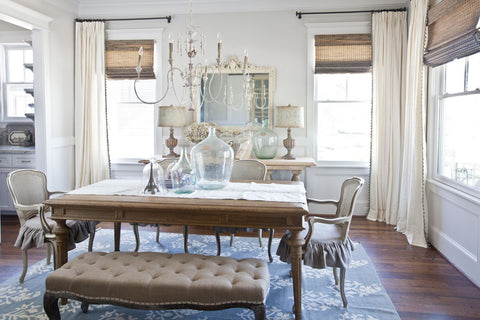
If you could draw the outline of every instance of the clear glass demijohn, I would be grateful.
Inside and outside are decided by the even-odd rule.
[[[271,159],[275,157],[277,152],[277,148],[278,136],[275,132],[268,128],[268,119],[264,119],[262,123],[262,128],[253,134],[252,140],[253,148],[256,157],[260,159]]]
[[[157,163],[156,159],[152,158],[148,164],[146,164],[143,170],[142,181],[142,186],[144,186],[143,193],[150,194],[162,193],[166,193],[167,191],[165,186],[163,170],[161,166]]]
[[[172,186],[174,193],[181,194],[187,193],[191,193],[195,191],[195,184],[196,178],[193,170],[189,160],[187,156],[187,147],[183,146],[181,149],[180,157],[169,170],[170,170],[172,182]]]
[[[194,146],[191,151],[191,158],[192,164],[196,177],[196,186],[201,189],[220,189],[228,185],[233,167],[234,155],[233,149],[226,143],[217,137],[215,133],[215,128],[209,128],[209,133],[208,137]]]

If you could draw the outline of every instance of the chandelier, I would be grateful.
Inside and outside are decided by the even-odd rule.
[[[156,101],[147,101],[140,97],[137,88],[137,82],[139,81],[141,72],[141,61],[143,53],[143,49],[141,46],[138,52],[138,64],[136,68],[137,77],[134,83],[134,91],[136,96],[142,103],[149,104],[156,104],[162,102],[168,95],[173,96],[176,100],[178,105],[187,107],[189,111],[195,111],[202,107],[205,103],[216,102],[221,103],[227,107],[236,109],[245,108],[249,109],[252,104],[259,108],[264,108],[267,106],[255,104],[257,93],[255,93],[253,79],[249,74],[247,69],[248,63],[248,54],[245,49],[242,69],[243,73],[242,88],[241,93],[235,98],[232,88],[226,85],[225,77],[222,76],[222,69],[226,69],[222,62],[222,39],[220,33],[217,34],[217,52],[216,63],[209,65],[205,62],[204,64],[196,61],[199,56],[204,56],[206,51],[205,34],[198,35],[197,27],[193,25],[192,12],[192,0],[189,0],[189,24],[186,30],[186,37],[184,41],[179,37],[176,42],[176,52],[181,56],[186,55],[187,59],[187,65],[182,67],[175,64],[174,55],[174,41],[172,35],[169,35],[169,56],[168,61],[169,65],[166,78],[166,89],[162,96]],[[212,88],[212,84],[217,76],[220,84]],[[183,94],[177,94],[177,88],[183,88]]]

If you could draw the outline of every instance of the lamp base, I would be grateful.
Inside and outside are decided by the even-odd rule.
[[[282,157],[282,159],[291,160],[295,160],[296,158],[296,156],[289,153],[288,153]]]
[[[291,134],[291,128],[288,128],[287,131],[287,138],[283,140],[283,144],[286,149],[287,149],[287,154],[282,157],[282,159],[291,160],[295,160],[296,158],[295,156],[291,154],[291,150],[294,148],[295,144],[295,139],[292,139]]]
[[[169,148],[170,152],[166,155],[162,156],[165,158],[172,158],[179,157],[179,154],[178,154],[173,151],[176,146],[177,146],[178,141],[175,137],[174,139],[174,130],[172,126],[170,129],[170,134],[169,138],[165,140],[166,146]]]

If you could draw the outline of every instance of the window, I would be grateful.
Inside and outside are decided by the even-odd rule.
[[[28,45],[19,44],[17,45],[4,45],[4,77],[2,89],[3,93],[3,118],[7,120],[21,117],[24,118],[26,113],[32,113],[34,105],[33,90],[33,56],[31,47]]]
[[[110,157],[112,162],[117,162],[124,161],[128,159],[148,159],[155,154],[154,149],[155,123],[154,110],[154,106],[141,103],[134,94],[133,86],[134,80],[107,80],[107,107],[109,143]],[[147,100],[154,100],[155,96],[156,80],[142,80],[136,85],[142,97]]]
[[[315,92],[317,113],[317,160],[368,162],[370,158],[370,132],[372,76],[370,72],[366,73],[315,74]]]
[[[112,163],[137,163],[138,159],[148,159],[157,154],[156,141],[156,105],[141,103],[134,93],[134,80],[137,76],[135,69],[138,63],[138,53],[139,47],[143,47],[142,66],[142,80],[137,83],[137,88],[140,96],[147,101],[157,100],[158,82],[155,78],[154,69],[154,62],[159,60],[156,43],[161,43],[161,30],[153,29],[146,31],[140,31],[136,30],[132,40],[132,32],[121,30],[107,30],[106,53],[106,94],[109,149],[110,158]]]
[[[444,81],[440,81],[441,85],[439,89],[438,114],[438,147],[437,175],[455,183],[480,191],[480,149],[476,146],[480,138],[480,132],[478,128],[480,116],[480,52],[468,57],[455,60],[444,65],[443,72],[438,72]]]

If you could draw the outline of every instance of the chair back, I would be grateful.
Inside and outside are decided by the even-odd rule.
[[[234,161],[230,180],[265,180],[267,171],[267,168],[265,164],[257,160],[251,159],[244,160],[238,160]]]
[[[364,182],[362,178],[357,177],[353,177],[344,181],[341,188],[341,193],[335,217],[344,217],[351,216],[353,212],[356,197],[363,186]]]
[[[40,204],[48,199],[47,183],[45,174],[41,171],[30,169],[21,169],[10,172],[7,176],[7,185],[11,195],[19,217],[21,225],[23,225],[25,221],[37,213],[37,211],[30,211],[26,212],[17,208],[17,205],[29,206],[30,205]]]

